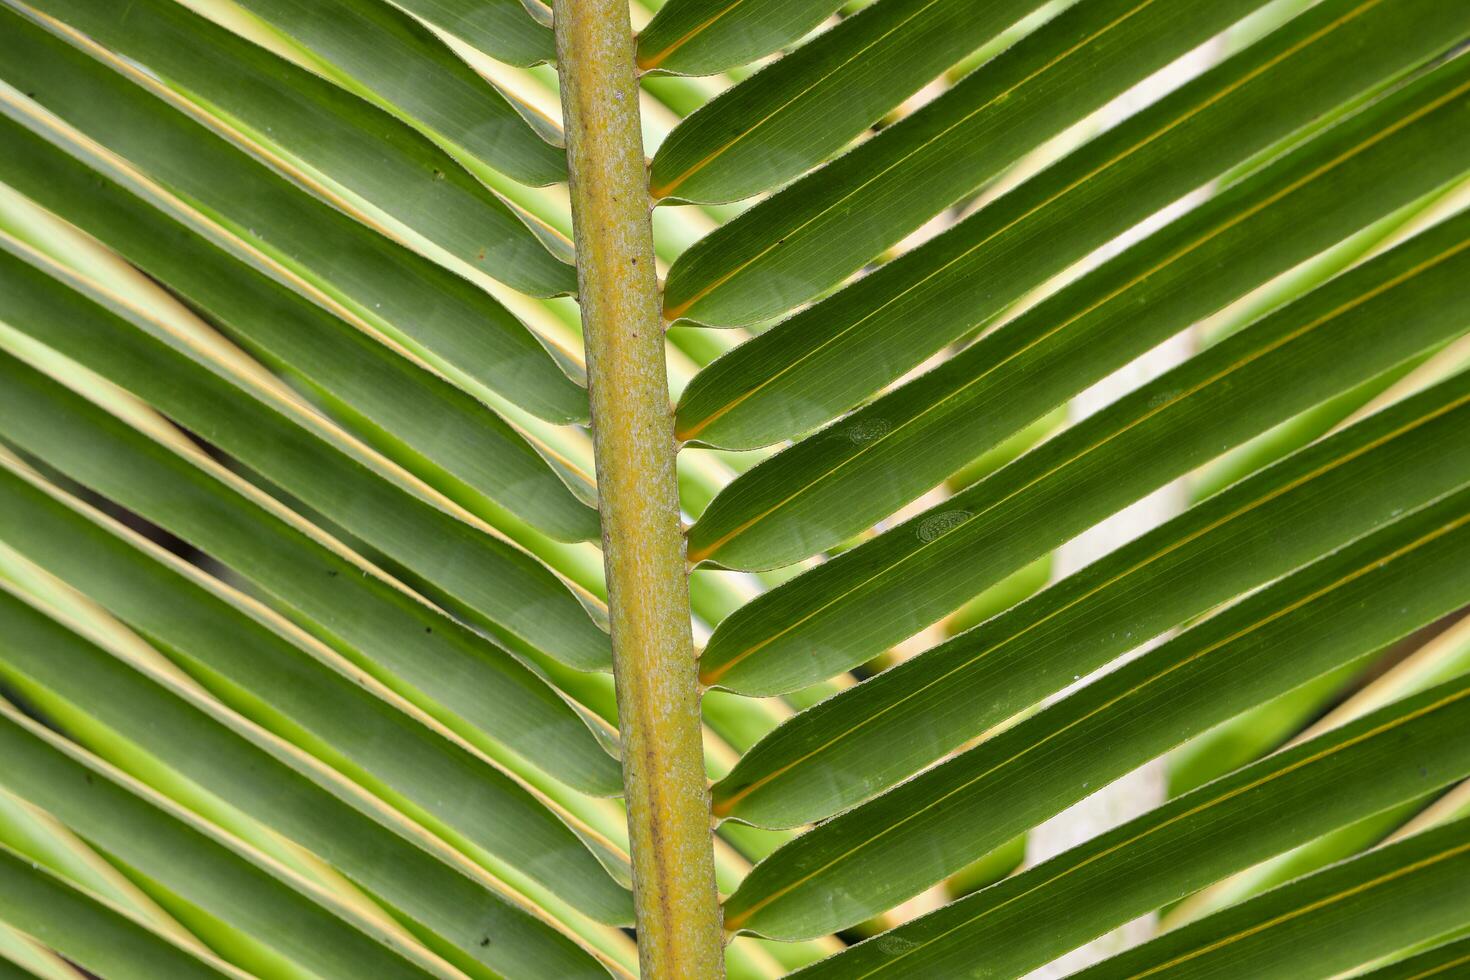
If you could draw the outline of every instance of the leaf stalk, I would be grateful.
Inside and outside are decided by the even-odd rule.
[[[568,157],[582,319],[586,342],[594,442],[631,850],[641,972],[647,979],[723,977],[723,930],[715,882],[709,796],[703,758],[700,701],[675,469],[676,449],[652,238],[647,170],[642,144],[633,36],[626,0],[555,0],[554,17]]]

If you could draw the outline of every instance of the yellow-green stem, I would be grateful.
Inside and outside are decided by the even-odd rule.
[[[702,980],[723,975],[723,933],[715,883],[709,803],[701,746],[700,707],[675,470],[676,449],[668,390],[634,65],[634,47],[627,0],[555,0],[554,11],[592,409],[594,443],[622,744],[642,976],[656,979]]]

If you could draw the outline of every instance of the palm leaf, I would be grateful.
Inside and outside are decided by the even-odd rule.
[[[0,977],[712,977],[1023,976],[1080,955],[1085,976],[1451,976],[1466,960],[1470,701],[1462,638],[1470,593],[1470,214],[1470,7],[1428,0],[1002,0],[345,0],[0,0],[0,886]],[[1038,857],[1037,828],[1166,765],[1129,815]],[[1141,917],[1151,938],[1108,958],[1098,939]],[[1129,529],[1079,567],[1073,542],[1119,524]],[[1164,343],[1183,354],[1147,375],[1144,356]]]

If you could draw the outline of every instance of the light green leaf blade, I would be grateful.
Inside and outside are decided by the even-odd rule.
[[[781,693],[848,668],[915,633],[987,587],[1159,487],[1299,411],[1467,330],[1464,314],[1454,302],[1470,269],[1470,216],[1448,223],[1272,316],[1138,389],[967,490],[752,601],[720,623],[701,658],[705,681],[748,693]],[[1026,397],[1007,385],[1001,399]],[[1024,382],[1033,389],[1041,383],[1034,373]],[[801,532],[777,518],[790,535]]]
[[[6,504],[0,539],[91,598],[175,657],[198,679],[239,710],[313,754],[405,812],[429,820],[527,873],[570,901],[582,901],[592,913],[620,922],[626,913],[626,894],[606,872],[591,848],[544,799],[325,649],[235,594],[81,504],[32,483],[25,474],[0,459],[0,493]]]
[[[555,59],[554,39],[548,24],[532,16],[523,0],[395,0],[397,5],[498,60],[524,68]],[[532,4],[541,7],[539,0],[528,0]]]
[[[55,974],[45,974],[40,964],[33,964],[38,972],[33,972],[19,964],[16,960],[6,954],[11,951],[0,945],[0,976],[7,980],[37,980],[42,977],[48,980],[56,980],[60,977],[70,980],[79,975]],[[13,940],[24,943],[31,942],[0,922],[0,942]]]
[[[457,731],[501,743],[555,777],[583,791],[609,796],[621,791],[620,769],[582,717],[538,675],[477,633],[424,602],[206,457],[156,442],[0,350],[0,430],[7,440],[92,490],[191,543],[253,582],[261,591],[318,626],[323,637],[379,679]]]
[[[716,360],[692,382],[681,397],[676,428],[681,438],[729,448],[754,448],[804,433],[853,407],[946,345],[966,337],[1026,291],[1217,173],[1212,157],[1200,169],[1154,167],[1145,176],[1163,194],[1121,182],[1111,165],[1150,143],[1157,119],[1146,114],[1122,125],[937,238]],[[1460,57],[1368,108],[1186,214],[984,338],[989,368],[1014,372],[1105,323],[1135,355],[1364,226],[1463,174],[1467,59]],[[1095,370],[1052,392],[1048,409],[1132,358],[1097,340],[1088,347]],[[1067,191],[1074,183],[1089,194],[1073,196]],[[1072,209],[1096,192],[1089,208]]]
[[[1462,820],[1372,852],[1287,885],[1105,961],[1074,976],[1088,980],[1123,977],[1212,978],[1249,976],[1263,980],[1313,980],[1333,976],[1377,957],[1442,935],[1470,921],[1470,820]]]
[[[472,499],[482,494],[556,538],[573,541],[597,536],[596,513],[579,497],[592,495],[589,485],[555,456],[460,388],[370,333],[365,321],[344,319],[271,276],[272,267],[234,249],[239,240],[185,206],[93,158],[101,173],[33,134],[0,122],[11,134],[0,160],[0,177],[101,241],[211,315],[240,342],[364,420],[370,435],[380,430],[395,444],[388,449],[412,465],[420,459]],[[521,325],[505,314],[499,324],[520,337],[505,336],[522,351],[501,361],[519,385],[549,378],[555,387],[571,383]],[[586,392],[572,384],[564,400],[545,388],[534,400],[547,411],[574,411]],[[331,211],[341,221],[338,248],[350,240],[373,249],[385,241]],[[477,360],[494,364],[495,331],[480,320]],[[306,202],[293,193],[283,202],[294,216]],[[123,100],[108,98],[109,115],[122,115]],[[191,156],[209,142],[191,140]]]
[[[1257,861],[1452,782],[1470,772],[1470,683],[1461,680],[1391,705],[1348,726],[1232,773],[997,885],[859,945],[805,972],[802,976],[948,976],[981,969],[991,976],[1021,976],[1104,932]],[[1404,766],[1405,758],[1424,765]]]
[[[39,945],[36,941],[0,921],[0,975],[9,980],[78,980],[85,975],[56,953]]]
[[[1470,483],[1470,375],[1462,376],[1354,426],[1183,514],[1008,612],[793,717],[746,754],[732,772],[712,788],[716,813],[767,826],[790,827],[823,819],[879,792],[1149,639],[1346,543],[1398,515]],[[956,692],[990,691],[986,699],[965,697]]]
[[[610,668],[608,637],[593,620],[591,612],[565,582],[525,552],[451,512],[448,501],[435,501],[428,492],[359,445],[349,443],[325,421],[211,362],[198,351],[183,352],[172,345],[188,346],[138,310],[110,310],[77,290],[88,288],[54,267],[44,273],[28,263],[44,261],[7,240],[0,240],[0,271],[8,285],[0,295],[0,318],[134,393],[171,418],[237,459],[427,580],[411,583],[452,612],[468,616],[514,649],[534,648],[583,670]]]
[[[157,904],[164,906],[195,935],[201,937],[226,960],[248,974],[258,977],[279,977],[283,980],[317,980],[314,973],[219,916],[210,913],[123,861],[114,854],[110,854],[108,860],[139,889],[147,893]]]
[[[576,290],[568,242],[488,189],[440,146],[397,118],[327,80],[248,41],[171,0],[139,0],[126,8],[84,0],[37,0],[27,6],[63,21],[113,52],[141,63],[162,79],[248,132],[255,141],[276,148],[280,155],[333,178],[459,258],[514,287],[538,295],[556,295]]]
[[[651,22],[638,34],[637,61],[642,70],[691,75],[709,75],[746,65],[801,38],[842,5],[843,0],[671,0],[659,8]]]
[[[83,891],[135,917],[176,944],[201,951],[208,951],[203,944],[136,887],[111,864],[52,816],[6,792],[0,790],[0,843],[32,863],[46,869]]]
[[[460,957],[496,968],[518,935],[527,938],[520,955],[536,958],[535,946],[562,942],[556,931],[518,904],[499,881],[417,824],[197,691],[86,640],[9,594],[0,593],[0,618],[7,626],[0,648],[0,673],[39,705],[59,698],[93,725],[105,727],[187,779],[325,861],[367,891],[449,943]],[[631,900],[556,821],[543,820],[540,827],[515,815],[513,803],[496,807],[505,823],[517,825],[522,848],[509,863],[569,897],[573,905],[614,922],[632,922]],[[488,923],[497,923],[497,950],[479,944]],[[66,725],[65,714],[47,711]],[[104,754],[103,746],[91,744],[92,751]]]
[[[251,261],[251,248],[285,267],[274,277],[289,285],[298,276],[337,303],[463,381],[465,387],[483,386],[556,423],[585,418],[586,391],[566,373],[546,344],[487,293],[465,279],[318,200],[161,99],[162,90],[144,91],[147,78],[136,73],[132,81],[8,11],[0,11],[6,23],[5,67],[0,76],[18,89],[36,92],[36,100],[66,123],[62,125],[10,96],[8,114],[52,145],[51,155],[65,154],[126,188],[135,211],[150,207],[174,212],[174,221],[224,229],[214,235],[241,260],[260,268],[264,260]],[[11,168],[38,168],[26,184],[64,164],[46,164],[32,157],[46,151],[17,149]],[[95,197],[108,197],[106,188],[67,207],[65,194],[45,194],[55,210],[92,209],[91,223],[97,223]],[[173,206],[154,181],[187,203]],[[207,219],[186,220],[193,208]]]
[[[221,961],[181,947],[138,920],[0,844],[0,920],[23,929],[97,975],[120,980],[149,980],[162,976],[184,980],[213,980],[245,976]],[[29,971],[19,971],[14,977],[32,977]],[[0,957],[0,965],[13,964]]]
[[[867,8],[719,96],[683,121],[660,146],[651,168],[651,189],[655,198],[706,203],[740,200],[789,180],[826,158],[950,66],[1041,4],[1039,0],[998,0],[979,8],[968,0],[890,0]]]
[[[281,0],[236,0],[240,4],[316,55],[354,91],[413,125],[442,144],[468,154],[520,182],[538,187],[566,179],[565,153],[554,124],[513,100],[466,64],[420,22],[387,0],[341,0],[328,6]]]
[[[1114,671],[1008,730],[792,841],[756,867],[726,903],[726,925],[775,938],[805,938],[845,927],[891,907],[1213,724],[1391,642],[1470,600],[1470,571],[1462,560],[1470,537],[1470,492],[1461,490],[1293,574]]]
[[[0,706],[0,737],[7,763],[0,780],[10,791],[57,816],[103,850],[163,880],[181,894],[309,969],[323,976],[354,975],[411,978],[447,975],[437,959],[420,948],[408,946],[348,910],[321,890],[187,814],[137,782],[84,755],[8,707]]]

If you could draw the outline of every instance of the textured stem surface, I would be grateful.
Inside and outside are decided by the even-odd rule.
[[[709,978],[723,975],[723,935],[714,875],[710,810],[702,750],[700,708],[675,470],[676,448],[668,390],[634,65],[634,47],[627,0],[555,0],[554,14],[569,162],[582,317],[587,351],[595,448],[629,827],[642,976],[650,978]]]

